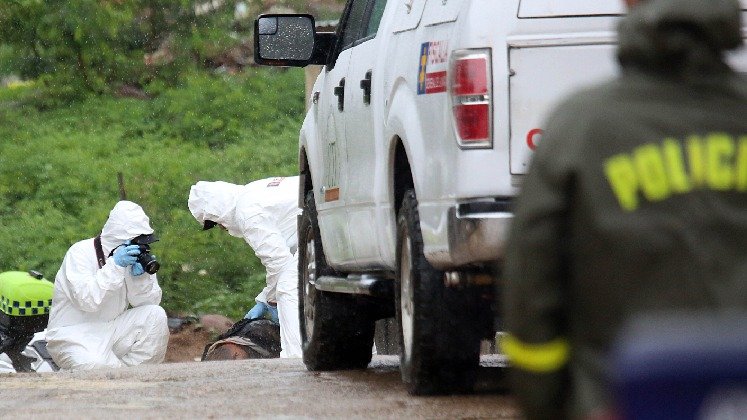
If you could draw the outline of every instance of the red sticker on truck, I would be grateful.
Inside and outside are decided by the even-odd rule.
[[[418,94],[428,94],[445,92],[447,85],[447,74],[446,67],[448,59],[448,48],[447,41],[433,41],[421,43],[418,72]]]
[[[540,140],[544,130],[538,128],[534,128],[527,133],[526,140],[528,146],[531,150],[535,150]]]

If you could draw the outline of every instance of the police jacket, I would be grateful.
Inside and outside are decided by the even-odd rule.
[[[514,365],[514,389],[529,417],[584,417],[610,406],[607,358],[614,339],[624,321],[641,312],[674,310],[747,310],[747,81],[727,66],[722,53],[741,45],[739,6],[736,1],[652,0],[631,11],[619,24],[619,60],[623,70],[620,78],[571,96],[550,117],[515,206],[515,215],[506,256],[505,327],[508,334],[502,345]]]

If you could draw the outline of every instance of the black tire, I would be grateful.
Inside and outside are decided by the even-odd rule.
[[[377,355],[396,355],[400,354],[399,341],[399,328],[395,316],[385,318],[381,319],[376,322],[375,341]],[[394,312],[394,305],[391,301],[387,303],[391,308]]]
[[[479,315],[475,309],[478,298],[476,291],[468,288],[447,288],[444,283],[444,273],[432,267],[424,257],[417,201],[414,191],[407,190],[398,216],[396,298],[396,313],[400,334],[400,367],[402,379],[410,393],[416,395],[432,395],[471,392],[473,388],[479,364],[480,344],[480,331],[476,320]]]
[[[308,192],[305,198],[304,206],[299,227],[299,304],[300,324],[304,363],[310,371],[317,371],[365,368],[371,362],[375,321],[366,302],[353,295],[318,291],[314,286],[314,280],[320,276],[337,274],[327,264],[323,249],[318,225],[313,192]]]

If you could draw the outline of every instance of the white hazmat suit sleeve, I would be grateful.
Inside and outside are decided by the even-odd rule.
[[[259,259],[266,269],[267,299],[270,301],[277,300],[277,288],[278,280],[281,276],[286,275],[293,268],[297,269],[293,263],[295,260],[281,233],[276,227],[276,222],[266,215],[257,214],[244,221],[245,228],[244,233],[245,240],[252,248]]]
[[[261,295],[270,301],[277,300],[279,318],[281,330],[281,357],[301,357],[300,328],[298,316],[298,303],[297,284],[298,280],[297,257],[291,253],[284,237],[278,228],[277,221],[265,213],[259,213],[242,220],[244,237],[266,269],[266,278],[267,286]]]
[[[72,305],[85,312],[94,312],[99,310],[102,303],[109,292],[116,291],[122,288],[125,283],[126,272],[124,268],[116,265],[110,257],[105,267],[98,269],[91,266],[88,261],[89,257],[85,254],[72,249],[64,258],[61,269],[65,273],[67,288],[56,288],[60,291],[64,292]],[[75,244],[74,248],[79,248],[86,245],[86,242]]]

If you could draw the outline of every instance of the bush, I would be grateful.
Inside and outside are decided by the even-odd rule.
[[[59,2],[45,2],[37,0],[17,0],[4,3],[0,10],[0,39],[5,43],[0,58],[9,54],[13,56],[0,70],[17,73],[24,78],[36,79],[43,76],[45,96],[56,98],[63,104],[82,98],[74,93],[104,93],[123,84],[143,86],[154,80],[170,83],[177,81],[181,72],[202,64],[205,55],[225,50],[241,41],[231,38],[234,1],[223,2],[223,6],[212,12],[197,16],[193,1],[154,0],[110,1],[71,0]],[[159,50],[169,59],[146,67],[144,57]]]
[[[0,44],[0,79],[3,76],[9,75],[14,73],[14,69],[18,67],[18,65],[15,61],[18,59],[15,56],[11,47],[7,45]]]
[[[124,174],[127,198],[143,206],[160,241],[154,244],[153,252],[163,264],[158,276],[164,292],[163,306],[171,312],[218,312],[233,318],[241,317],[253,304],[253,298],[264,285],[264,270],[247,244],[218,230],[203,232],[188,210],[187,201],[190,186],[199,180],[221,180],[242,184],[259,178],[297,173],[297,151],[298,132],[303,115],[303,73],[299,70],[282,72],[272,69],[259,69],[251,75],[220,77],[192,74],[184,85],[151,101],[94,97],[67,107],[42,112],[27,106],[7,106],[7,99],[20,100],[33,92],[33,85],[12,96],[0,88],[0,244],[0,271],[38,269],[52,280],[68,247],[76,241],[96,236],[118,198],[117,172]]]
[[[205,145],[213,149],[222,149],[229,145],[245,140],[260,138],[271,139],[296,122],[296,117],[304,110],[303,96],[286,96],[287,92],[303,92],[303,80],[299,79],[299,71],[285,71],[274,69],[264,69],[261,71],[253,70],[239,80],[228,76],[208,78],[194,75],[187,77],[183,89],[171,90],[165,92],[154,101],[153,112],[148,118],[148,123],[157,128],[163,137],[177,138],[186,142]]]

